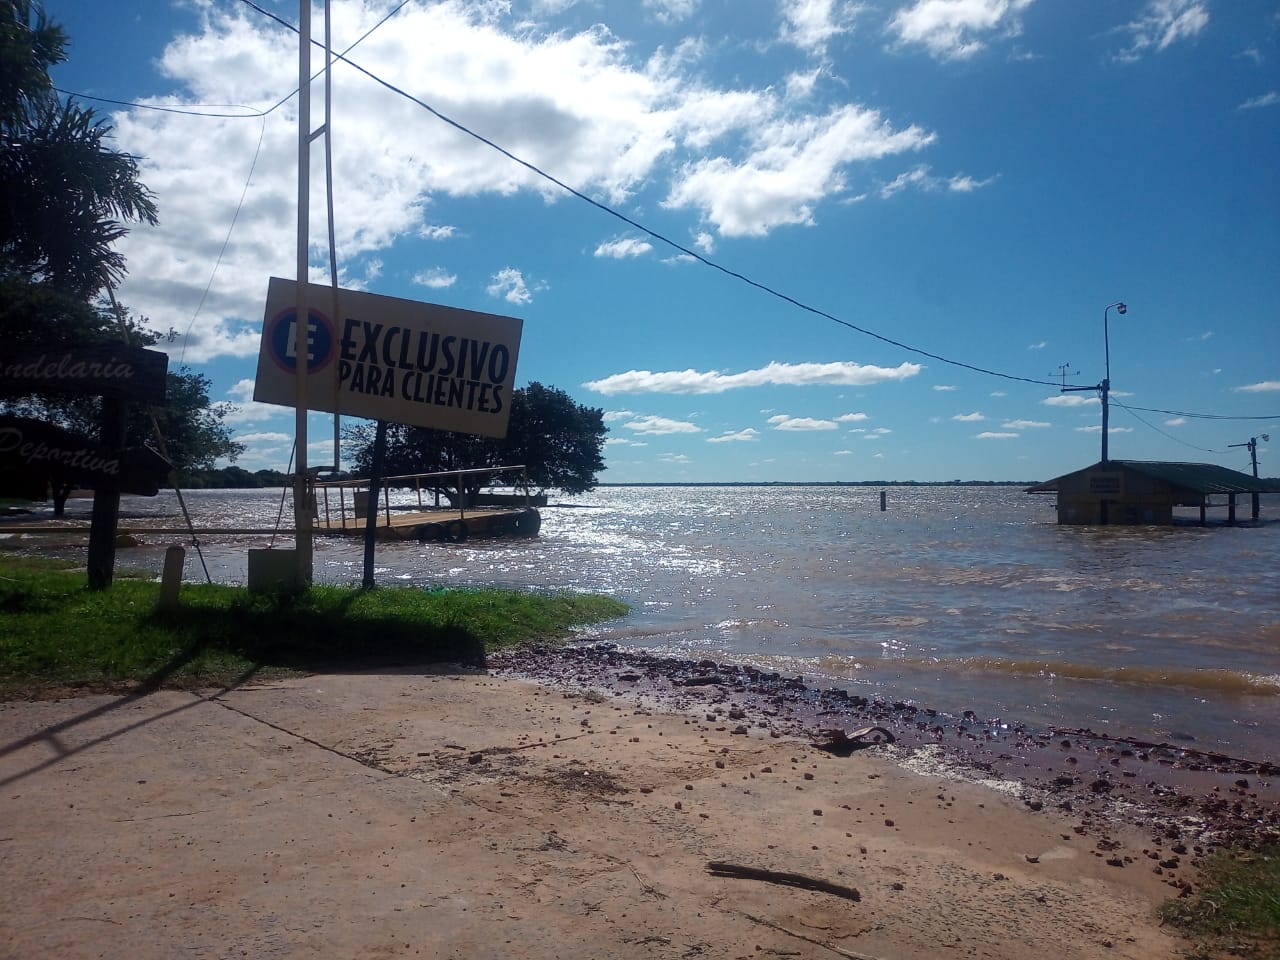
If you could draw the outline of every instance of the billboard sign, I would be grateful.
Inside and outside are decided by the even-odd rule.
[[[520,319],[343,289],[338,290],[336,315],[330,316],[334,293],[329,286],[307,284],[308,321],[306,325],[307,409],[492,437],[505,437],[522,327]],[[272,277],[269,285],[253,400],[294,407],[296,401],[296,372],[299,359],[295,281]]]

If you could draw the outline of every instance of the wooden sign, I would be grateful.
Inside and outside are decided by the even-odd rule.
[[[42,499],[49,484],[65,484],[94,489],[110,485],[120,492],[153,497],[167,481],[171,466],[160,454],[148,447],[136,447],[112,451],[81,435],[41,421],[28,418],[0,416],[0,495]]]
[[[0,361],[0,393],[11,396],[41,393],[108,396],[151,403],[162,402],[166,394],[167,354],[121,343],[109,343],[69,351],[44,353]]]

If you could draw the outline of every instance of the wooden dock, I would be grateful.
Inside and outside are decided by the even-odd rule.
[[[379,511],[375,529],[377,538],[383,540],[417,540],[424,542],[461,543],[471,539],[511,537],[531,538],[537,536],[541,526],[541,516],[535,508],[515,509],[490,508],[461,511],[446,508],[442,509]],[[116,534],[121,537],[152,536],[294,536],[293,527],[183,527],[168,525],[138,525],[126,521],[119,524]],[[0,534],[21,535],[61,535],[69,537],[88,536],[90,524],[71,521],[48,522],[20,521],[0,523]],[[364,536],[366,520],[348,515],[344,520],[314,520],[312,531],[317,536]]]
[[[541,516],[535,508],[513,509],[479,509],[460,511],[456,509],[380,510],[376,519],[376,537],[386,540],[417,540],[421,542],[442,542],[461,543],[470,539],[512,537],[530,538],[538,535],[541,525]],[[315,534],[364,536],[367,521],[362,517],[345,516],[340,520],[317,520],[314,525]]]

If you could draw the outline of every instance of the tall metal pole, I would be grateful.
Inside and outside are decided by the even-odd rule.
[[[307,298],[309,229],[311,67],[310,62],[311,32],[311,0],[300,0],[299,35],[298,195],[296,281],[296,308],[294,330],[296,398],[295,403],[295,435],[296,439],[294,496],[297,572],[297,587],[304,588],[311,584],[313,569],[312,517],[307,472],[307,386],[310,351],[309,303]]]
[[[1101,459],[1104,464],[1108,462],[1109,412],[1110,372],[1109,363],[1109,311],[1114,307],[1122,316],[1128,308],[1124,302],[1117,301],[1104,308],[1104,378],[1100,385],[1102,413]]]

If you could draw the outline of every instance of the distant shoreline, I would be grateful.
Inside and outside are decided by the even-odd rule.
[[[647,487],[906,487],[1029,487],[1041,482],[1036,480],[1014,481],[959,480],[943,481],[878,480],[860,481],[712,481],[690,482],[668,481],[636,482],[600,482],[595,485],[600,488]]]

